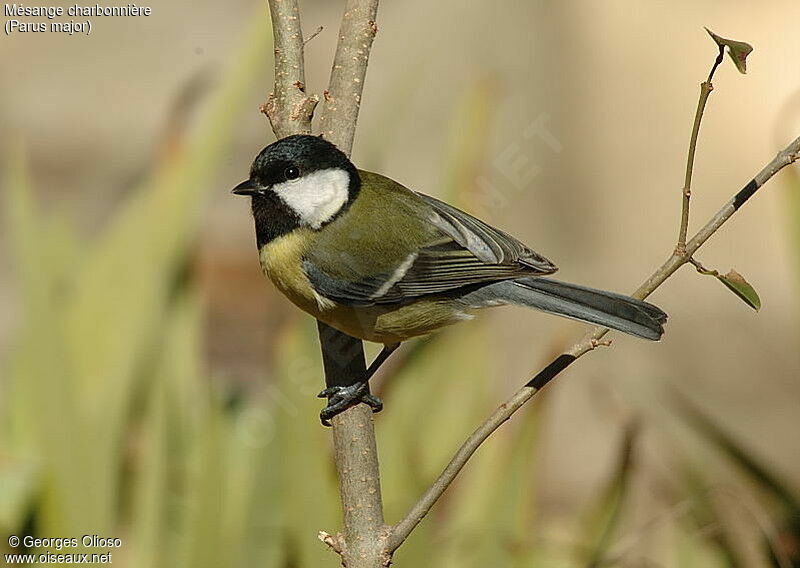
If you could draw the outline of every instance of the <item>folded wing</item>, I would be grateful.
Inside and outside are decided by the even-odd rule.
[[[425,223],[428,237],[405,256],[396,260],[390,269],[374,274],[360,274],[355,278],[338,277],[325,267],[326,259],[312,253],[304,260],[304,269],[312,284],[319,293],[338,302],[353,305],[366,305],[400,303],[427,295],[439,295],[492,282],[527,276],[551,274],[557,270],[554,264],[513,237],[464,212],[434,198],[422,194],[406,192],[404,204],[410,199],[415,201],[412,208],[397,207],[396,215],[409,215],[399,225],[413,227],[415,223]]]

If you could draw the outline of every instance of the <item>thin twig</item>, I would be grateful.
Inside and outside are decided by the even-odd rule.
[[[701,262],[692,257],[687,260],[695,267],[698,273],[705,275],[715,276],[719,276],[719,272],[716,270],[706,268]]]
[[[724,56],[724,45],[719,45],[719,50],[718,54],[713,63],[708,76],[706,82],[711,83],[712,80],[717,68],[722,63]],[[709,31],[708,29],[705,30]]]
[[[505,402],[482,424],[470,435],[432,485],[412,507],[407,515],[394,527],[388,542],[390,551],[396,550],[425,516],[471,457],[484,441],[551,380],[579,358],[594,349],[599,341],[610,331],[597,325],[588,331],[584,337],[555,359]],[[631,295],[635,298],[644,299],[660,286],[698,250],[761,187],[780,170],[800,159],[800,136],[771,161],[741,190],[728,201],[688,242],[683,253],[675,252]]]
[[[717,68],[723,59],[724,51],[724,45],[719,45],[719,52],[709,73],[707,80],[700,84],[700,93],[691,135],[687,160],[684,185],[682,189],[682,209],[678,240],[676,246],[676,251],[680,254],[684,252],[688,229],[692,179],[696,148],[700,127],[707,101],[713,89],[712,79]]]
[[[319,26],[308,38],[304,40],[303,44],[304,46],[306,45],[315,38],[324,30],[324,26]]]

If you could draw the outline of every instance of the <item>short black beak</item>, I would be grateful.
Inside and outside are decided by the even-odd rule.
[[[257,184],[250,179],[249,179],[242,182],[232,189],[231,191],[233,194],[246,196],[249,195],[255,195],[261,192],[262,190]]]

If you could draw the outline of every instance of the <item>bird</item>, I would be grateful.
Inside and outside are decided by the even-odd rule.
[[[505,232],[434,197],[414,191],[381,174],[358,169],[340,149],[319,135],[299,134],[282,138],[264,148],[253,160],[248,179],[233,187],[232,194],[250,197],[260,264],[263,272],[292,303],[315,318],[354,338],[383,344],[383,349],[362,376],[348,386],[328,387],[319,396],[329,400],[319,417],[328,426],[333,416],[362,401],[379,412],[383,402],[369,393],[368,380],[402,342],[471,318],[481,309],[505,305],[523,306],[609,328],[649,340],[660,340],[667,315],[655,305],[627,296],[548,278],[558,269],[554,263]]]

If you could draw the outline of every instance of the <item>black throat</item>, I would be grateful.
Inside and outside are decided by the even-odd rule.
[[[257,244],[258,249],[273,240],[292,231],[300,226],[300,220],[297,214],[273,193],[267,192],[266,194],[253,196],[251,202],[252,213],[254,218]]]
[[[255,225],[257,246],[259,250],[266,244],[279,237],[289,233],[302,225],[301,220],[297,213],[293,210],[273,192],[268,191],[263,194],[253,195],[251,199],[251,207]],[[351,163],[347,162],[342,169],[348,170],[349,178],[348,199],[336,214],[322,226],[323,227],[340,217],[350,206],[359,194],[361,187],[361,181],[358,171]]]

